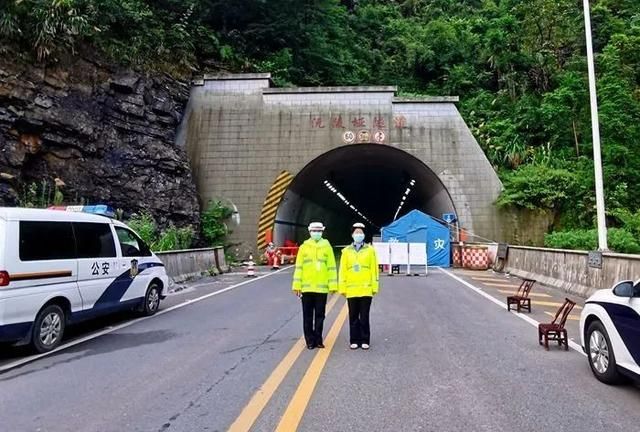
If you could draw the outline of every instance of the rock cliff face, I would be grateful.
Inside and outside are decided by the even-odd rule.
[[[187,157],[183,149],[175,145],[175,134],[189,95],[189,85],[166,76],[150,76],[115,70],[101,64],[78,58],[64,60],[53,66],[34,66],[9,55],[0,57],[0,205],[18,205],[25,201],[29,187],[40,197],[43,180],[52,186],[57,178],[66,204],[101,203],[124,209],[125,215],[148,209],[163,225],[170,221],[178,225],[198,223],[199,204]]]

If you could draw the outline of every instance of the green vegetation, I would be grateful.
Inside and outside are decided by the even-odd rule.
[[[115,63],[188,75],[191,71],[224,70],[239,72],[272,72],[277,84],[318,85],[396,84],[406,94],[461,95],[460,110],[506,186],[499,205],[551,209],[556,215],[555,229],[583,233],[595,226],[591,135],[582,10],[582,3],[572,0],[222,0],[10,0],[0,14],[0,36],[41,60],[54,59],[62,53],[91,48]],[[636,231],[623,216],[638,213],[640,198],[640,50],[640,3],[636,0],[592,0],[592,17],[596,55],[608,223],[636,236]],[[218,230],[203,229],[208,242],[219,241]]]
[[[553,248],[585,250],[593,250],[597,249],[597,229],[592,229],[588,230],[584,229],[577,229],[575,230],[569,230],[547,234],[545,237],[545,246]],[[635,236],[630,232],[622,228],[610,228],[608,231],[608,241],[610,249],[619,252],[636,254],[640,253],[640,244]]]
[[[219,201],[211,201],[201,215],[201,221],[203,238],[207,244],[214,246],[228,246],[224,242],[227,235],[231,233],[231,232],[225,222],[227,220],[232,216],[232,209],[225,206]]]
[[[20,207],[33,208],[44,208],[61,205],[64,201],[64,195],[62,191],[64,184],[61,180],[55,179],[52,183],[44,178],[41,182],[27,184],[21,194],[18,201]]]
[[[163,251],[187,249],[193,246],[196,232],[192,226],[177,228],[171,224],[164,230],[160,231],[156,222],[152,215],[147,212],[142,212],[127,221],[128,226],[135,230],[146,243],[150,246],[153,251]],[[206,210],[201,214],[201,234],[206,246],[227,246],[225,242],[227,235],[231,233],[224,222],[232,215],[232,210],[224,206],[221,202],[216,201],[210,203]]]
[[[154,219],[149,213],[144,212],[138,215],[134,215],[131,219],[127,221],[127,225],[137,232],[140,236],[149,246],[154,252],[187,249],[193,245],[195,234],[194,228],[190,226],[178,228],[170,224],[168,227],[160,232]]]

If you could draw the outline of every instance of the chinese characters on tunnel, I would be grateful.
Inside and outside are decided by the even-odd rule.
[[[401,129],[407,126],[407,122],[405,117],[403,116],[398,116],[394,117],[394,124],[395,128],[400,129]]]
[[[366,120],[363,118],[365,117],[354,117],[351,122],[354,128],[362,128],[366,127]]]
[[[310,116],[309,120],[311,129],[322,129],[343,130],[342,136],[342,141],[347,144],[357,143],[367,143],[374,142],[380,144],[387,142],[388,130],[392,123],[394,129],[403,129],[407,127],[407,120],[405,116],[401,115],[394,116],[390,118],[391,122],[389,124],[386,117],[382,115],[369,116],[357,115],[346,115],[338,114],[328,116],[314,115]]]
[[[322,116],[312,116],[310,119],[310,124],[311,128],[325,128],[328,123],[331,129],[345,129],[345,120],[341,114],[336,116],[332,116],[327,120]],[[366,118],[362,116],[349,117],[347,124],[351,125],[355,128],[367,128],[368,122]],[[386,129],[387,125],[385,117],[381,116],[375,116],[372,121],[373,129]],[[399,129],[407,127],[407,121],[406,117],[401,115],[393,117],[394,128]]]
[[[383,129],[386,127],[384,117],[374,117],[374,127],[377,129]]]
[[[314,128],[325,128],[322,117],[313,117],[311,120],[311,127]]]

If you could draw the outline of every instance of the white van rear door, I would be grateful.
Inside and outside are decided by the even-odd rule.
[[[8,247],[6,249],[5,263],[10,276],[10,286],[3,288],[4,298],[13,298],[11,309],[5,311],[5,318],[11,313],[11,318],[21,322],[32,321],[43,304],[51,298],[61,296],[69,300],[72,312],[81,310],[82,304],[77,285],[77,276],[78,270],[72,226],[70,222],[28,221],[8,221],[6,233]]]

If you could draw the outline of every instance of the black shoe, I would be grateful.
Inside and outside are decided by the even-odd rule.
[[[308,346],[307,344],[307,348],[310,350],[312,350],[316,347],[315,346],[310,344]]]
[[[325,345],[322,343],[318,343],[317,345],[316,343],[316,348],[323,349],[325,348]]]

